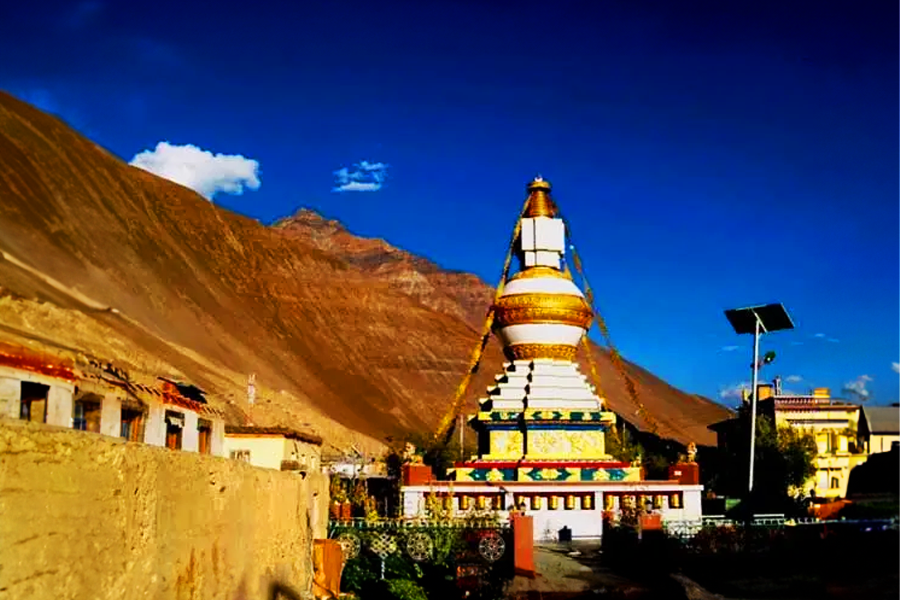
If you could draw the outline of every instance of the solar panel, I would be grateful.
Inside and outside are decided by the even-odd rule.
[[[782,330],[793,329],[794,325],[784,306],[780,303],[771,304],[726,310],[725,315],[737,334],[754,334],[757,317],[761,325],[760,332],[765,333]]]

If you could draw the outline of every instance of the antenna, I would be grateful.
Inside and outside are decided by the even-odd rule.
[[[253,425],[252,414],[252,408],[255,404],[256,390],[255,381],[256,383],[256,377],[255,373],[248,375],[247,399],[248,403],[248,420],[250,425]]]

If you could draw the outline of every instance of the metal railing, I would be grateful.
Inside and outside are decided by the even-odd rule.
[[[787,518],[783,515],[759,515],[748,523],[737,521],[716,515],[689,520],[664,520],[663,525],[664,530],[671,535],[684,539],[693,537],[702,530],[717,527],[744,527],[778,529],[786,527],[809,526],[819,526],[824,527],[835,526],[860,528],[864,531],[889,530],[898,530],[900,526],[900,519],[896,518],[886,519],[859,519],[855,520],[843,519],[822,520],[814,517],[792,518]]]

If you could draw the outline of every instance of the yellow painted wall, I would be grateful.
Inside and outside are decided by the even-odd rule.
[[[250,464],[259,467],[280,470],[282,461],[294,460],[306,465],[310,471],[318,471],[321,463],[321,447],[276,435],[266,435],[226,434],[224,444],[225,456],[230,458],[235,451],[246,450],[250,452]]]
[[[896,442],[900,442],[900,436],[896,435],[871,435],[869,439],[868,448],[869,453],[874,453],[887,452],[891,450],[892,443]]]
[[[250,451],[249,463],[254,466],[271,469],[280,470],[285,453],[284,448],[284,438],[280,436],[258,437],[232,436],[226,433],[224,444],[225,456],[233,459],[235,451]]]
[[[527,433],[527,458],[531,460],[540,460],[545,459],[564,460],[604,459],[608,458],[605,452],[604,432],[597,430],[534,430]]]
[[[0,418],[0,488],[8,490],[0,495],[0,598],[66,598],[72,600],[108,600],[139,597],[157,600],[270,599],[272,583],[286,584],[299,597],[310,588],[311,539],[326,533],[328,485],[326,476],[313,473],[304,478],[295,474],[261,469],[223,458],[165,449],[69,429]]]
[[[850,454],[850,443],[856,439],[860,412],[859,408],[848,410],[824,405],[812,410],[793,410],[780,408],[774,413],[777,426],[789,426],[812,434],[815,439],[818,451],[816,459],[817,470],[808,487],[813,487],[815,496],[825,498],[840,498],[846,496],[850,470],[857,462],[851,460],[855,455]],[[811,424],[803,422],[811,419],[837,421],[837,423],[817,423]]]

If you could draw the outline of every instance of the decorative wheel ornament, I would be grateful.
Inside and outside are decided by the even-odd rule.
[[[336,540],[340,543],[345,561],[356,558],[359,554],[361,547],[360,538],[353,533],[345,532],[337,536]]]
[[[406,548],[408,555],[415,561],[420,562],[428,559],[432,556],[433,548],[433,543],[430,537],[425,532],[414,532],[407,539]]]
[[[505,551],[505,543],[502,537],[495,532],[489,532],[480,539],[478,546],[479,552],[484,559],[491,563],[495,562],[501,558]]]
[[[373,552],[383,560],[397,551],[397,546],[395,538],[389,534],[385,533],[374,535],[370,542],[370,547]]]

